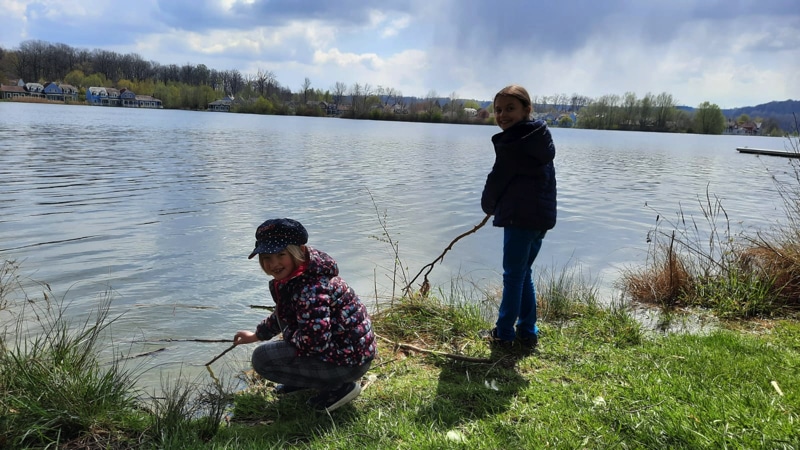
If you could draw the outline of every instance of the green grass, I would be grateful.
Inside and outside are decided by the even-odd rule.
[[[114,365],[98,365],[96,356],[108,318],[100,311],[93,320],[67,326],[60,313],[27,348],[3,334],[0,373],[0,448],[104,448],[223,449],[308,448],[312,449],[545,448],[800,448],[800,323],[795,320],[735,322],[737,329],[720,329],[707,335],[663,334],[643,331],[624,304],[602,306],[583,282],[556,274],[552,283],[540,281],[540,300],[558,297],[558,307],[541,325],[540,348],[536,353],[491,349],[478,336],[479,330],[490,327],[485,315],[495,306],[492,301],[463,301],[461,291],[450,291],[446,299],[416,297],[401,299],[373,316],[376,330],[383,338],[362,396],[330,414],[311,411],[304,402],[313,392],[300,392],[278,398],[270,383],[252,379],[249,389],[231,394],[233,384],[210,380],[166,379],[161,392],[146,398],[134,396],[133,375]],[[386,340],[443,352],[435,355],[401,349]],[[488,364],[457,361],[441,353],[457,354],[486,359]]]
[[[468,364],[440,357],[397,353],[383,345],[381,358],[371,372],[376,378],[357,400],[330,415],[309,412],[303,403],[307,395],[297,394],[278,399],[265,389],[238,396],[232,427],[223,428],[213,441],[215,448],[258,448],[268,442],[274,448],[515,448],[555,447],[560,448],[799,448],[800,439],[796,430],[800,412],[800,371],[800,328],[796,322],[779,322],[767,333],[754,334],[723,329],[706,336],[672,335],[630,340],[630,324],[607,312],[595,309],[591,315],[582,315],[561,327],[543,323],[541,352],[532,355],[514,354],[497,355],[497,364]],[[476,356],[490,356],[488,348],[468,345]],[[772,380],[783,390],[783,397],[772,387]],[[246,404],[247,417],[236,417]]]

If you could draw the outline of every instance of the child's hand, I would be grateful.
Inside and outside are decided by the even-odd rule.
[[[233,340],[233,344],[236,345],[251,343],[256,342],[259,340],[254,332],[243,330],[239,330],[235,335]]]

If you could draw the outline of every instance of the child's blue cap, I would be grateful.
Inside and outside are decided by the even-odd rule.
[[[275,254],[280,252],[285,249],[288,245],[303,245],[307,243],[308,239],[308,234],[303,225],[292,219],[284,218],[267,220],[258,227],[255,234],[256,238],[255,248],[248,258],[251,259],[256,255],[262,253]]]

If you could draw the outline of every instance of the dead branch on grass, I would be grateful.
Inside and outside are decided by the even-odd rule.
[[[467,362],[486,364],[495,364],[497,361],[487,358],[474,357],[426,349],[412,345],[393,341],[377,334],[375,334],[376,337],[388,343],[392,344],[395,350],[400,349],[409,350],[422,353],[445,357],[450,359]]]

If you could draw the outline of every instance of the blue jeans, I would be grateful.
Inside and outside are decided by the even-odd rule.
[[[532,278],[532,265],[541,247],[546,231],[511,227],[504,227],[503,265],[503,292],[496,325],[498,338],[505,340],[514,340],[517,334],[523,337],[538,336],[536,300],[535,290]]]

